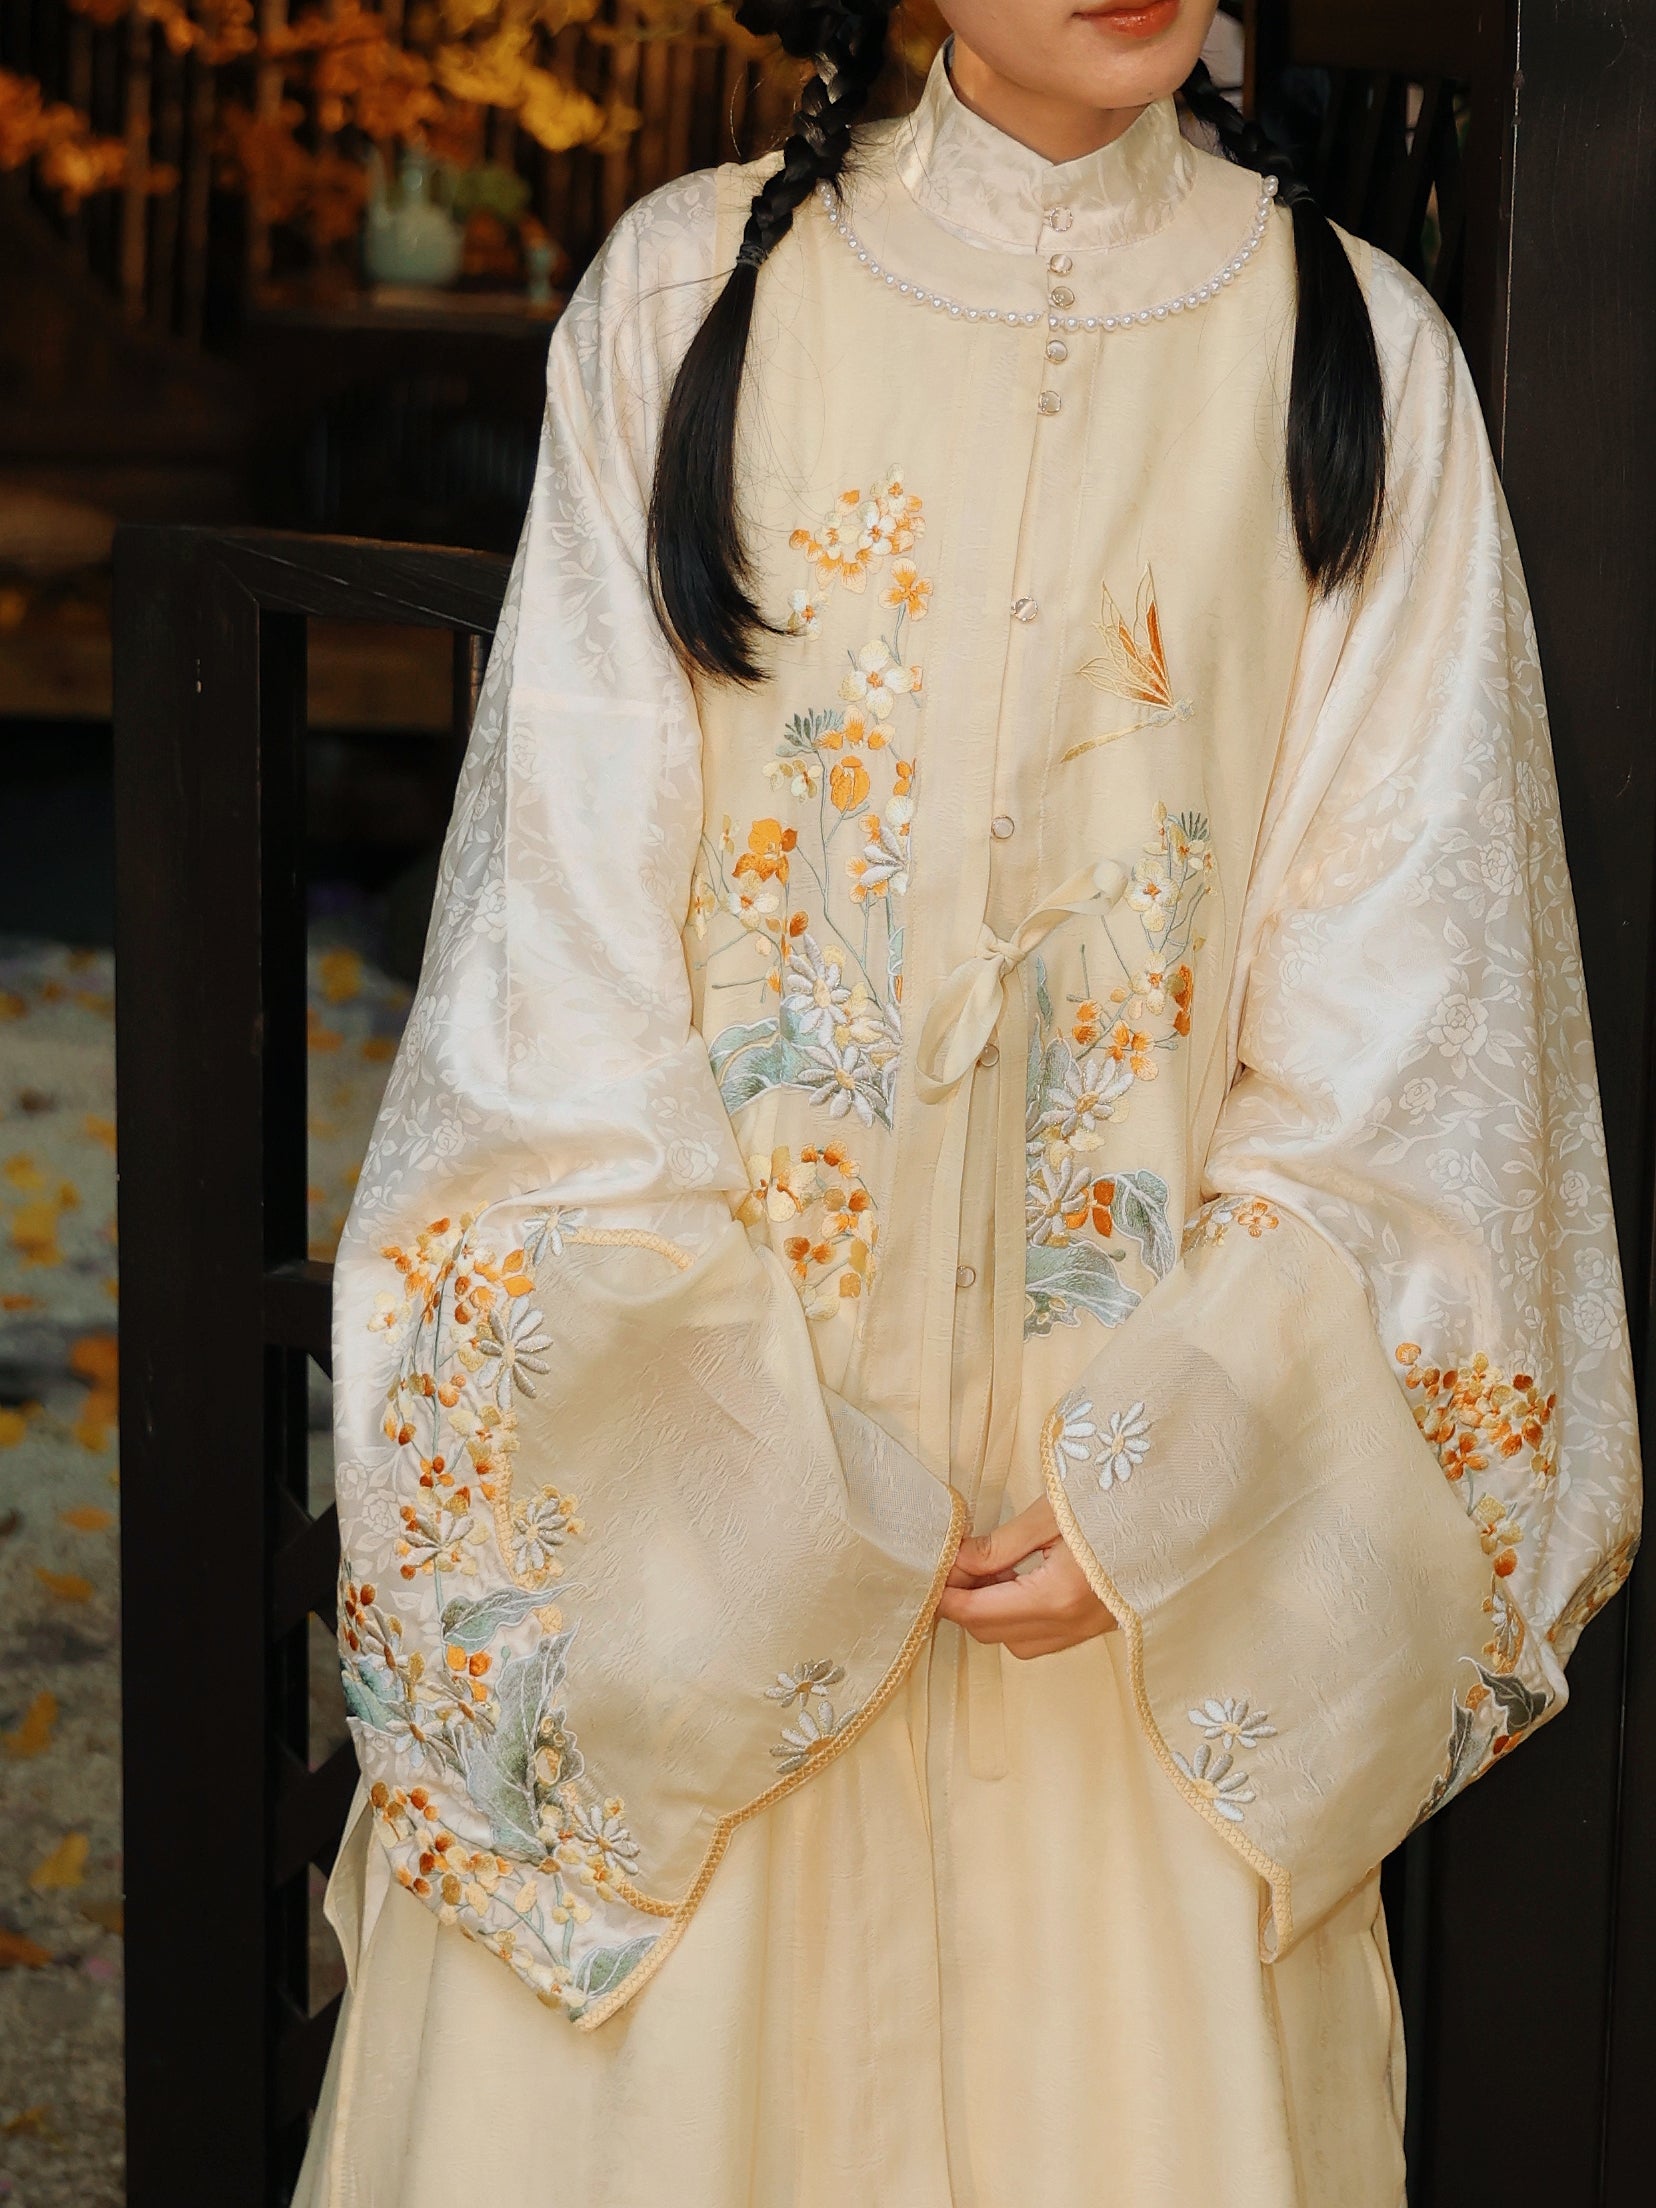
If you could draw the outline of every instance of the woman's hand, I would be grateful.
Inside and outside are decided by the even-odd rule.
[[[1050,1502],[1045,1496],[987,1535],[966,1537],[948,1580],[937,1614],[960,1625],[975,1640],[1002,1645],[1010,1655],[1023,1660],[1057,1652],[1110,1631],[1118,1622],[1094,1592],[1061,1534]],[[1040,1551],[1041,1562],[1019,1574],[1013,1567]]]

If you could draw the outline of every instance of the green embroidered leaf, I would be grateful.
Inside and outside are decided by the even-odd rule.
[[[1543,1715],[1548,1705],[1547,1697],[1530,1688],[1514,1674],[1496,1674],[1477,1664],[1480,1678],[1503,1713],[1508,1734],[1515,1735],[1525,1730]]]
[[[1453,1698],[1451,1733],[1446,1763],[1417,1812],[1411,1831],[1421,1825],[1467,1783],[1479,1761],[1481,1743],[1473,1712],[1457,1698]]]
[[[619,1946],[595,1950],[583,1958],[575,1973],[575,1981],[593,2000],[612,1990],[626,1978],[655,1944],[659,1935],[642,1935]]]
[[[444,1641],[472,1652],[481,1651],[496,1634],[516,1626],[546,1599],[545,1593],[504,1587],[477,1601],[452,1600],[443,1609],[441,1622]]]
[[[753,1023],[728,1027],[722,1030],[709,1045],[709,1058],[715,1077],[721,1077],[729,1063],[741,1052],[760,1047],[778,1037],[779,1024],[775,1014]]]
[[[376,1691],[359,1666],[353,1664],[342,1669],[342,1688],[348,1713],[373,1730],[386,1731],[393,1725],[396,1712]]]
[[[1035,997],[1042,1024],[1050,1025],[1054,1016],[1053,1007],[1048,984],[1045,961],[1037,953],[1032,960],[1035,982]]]
[[[842,730],[845,724],[841,709],[831,707],[792,715],[784,725],[782,741],[777,751],[780,758],[814,750],[825,734]]]
[[[798,1078],[806,1063],[804,1051],[785,1037],[775,1036],[769,1043],[733,1057],[720,1078],[720,1091],[727,1111],[733,1113],[757,1096],[770,1089],[789,1085]]]
[[[1121,1280],[1115,1261],[1094,1245],[1079,1242],[1062,1245],[1030,1244],[1026,1252],[1026,1334],[1049,1334],[1054,1324],[1077,1326],[1084,1310],[1111,1328],[1121,1323],[1142,1299]]]
[[[474,1734],[462,1747],[465,1781],[474,1801],[489,1821],[493,1843],[504,1853],[536,1859],[544,1852],[538,1829],[532,1766],[543,1721],[555,1726],[564,1745],[559,1784],[579,1776],[584,1764],[572,1735],[563,1724],[557,1701],[565,1680],[568,1650],[574,1635],[572,1629],[543,1639],[529,1655],[506,1657],[498,1674],[499,1719],[490,1735]]]
[[[1115,1226],[1137,1245],[1149,1270],[1160,1280],[1171,1269],[1175,1258],[1174,1238],[1166,1217],[1168,1191],[1166,1183],[1151,1171],[1140,1169],[1116,1174],[1112,1214]]]

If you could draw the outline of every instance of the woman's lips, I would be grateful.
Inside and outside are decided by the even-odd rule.
[[[1128,5],[1080,11],[1083,19],[1100,30],[1128,38],[1148,38],[1158,35],[1172,26],[1179,14],[1179,0],[1128,0]]]

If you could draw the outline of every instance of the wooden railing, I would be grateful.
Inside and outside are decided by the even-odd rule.
[[[307,622],[315,618],[437,628],[453,636],[456,764],[504,589],[508,563],[482,553],[140,527],[117,538],[118,1075],[121,1148],[123,1587],[128,2179],[131,2208],[265,2208],[286,2199],[326,2059],[337,2002],[312,1999],[308,1928],[312,1867],[330,1864],[357,1775],[350,1743],[312,1757],[308,1655],[313,1618],[332,1630],[338,1540],[333,1508],[311,1515],[307,1477],[306,1366],[330,1367],[331,1269],[307,1259],[304,809]]]

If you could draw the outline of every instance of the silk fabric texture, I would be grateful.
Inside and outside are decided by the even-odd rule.
[[[345,1680],[365,1782],[329,1900],[354,1972],[301,2200],[592,2202],[1396,2202],[1402,2060],[1374,1869],[1409,1828],[1561,1706],[1573,1639],[1625,1573],[1637,1530],[1636,1441],[1602,1135],[1533,636],[1505,510],[1464,362],[1418,286],[1355,242],[1386,378],[1393,472],[1382,555],[1361,594],[1310,601],[1286,513],[1282,459],[1295,278],[1285,215],[1241,266],[1259,182],[1185,142],[1165,102],[1100,154],[1054,169],[962,108],[939,62],[914,117],[862,133],[848,201],[863,259],[813,203],[760,276],[740,466],[770,671],[753,690],[686,682],[648,610],[641,523],[665,384],[733,252],[761,166],[684,179],[627,216],[557,326],[536,485],[457,798],[423,977],[339,1258],[335,1338]],[[931,1621],[955,1543],[1045,1492],[1119,1632],[1022,1667]],[[1176,299],[1179,308],[1109,333],[1084,324]]]

